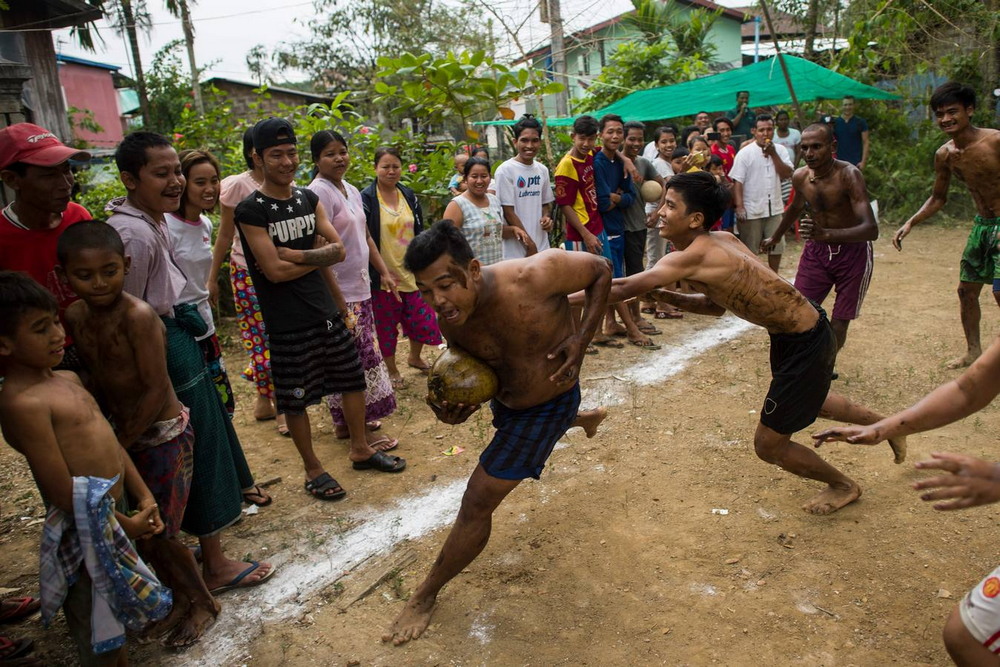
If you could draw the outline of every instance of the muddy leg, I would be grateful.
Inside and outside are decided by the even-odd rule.
[[[144,549],[157,573],[167,581],[174,592],[175,602],[179,599],[186,601],[187,612],[175,622],[172,630],[164,641],[164,645],[173,648],[185,647],[197,642],[208,628],[215,622],[221,607],[209,592],[192,552],[175,538],[154,538],[143,542],[149,544]]]
[[[951,369],[963,368],[969,366],[981,353],[980,325],[981,313],[979,298],[983,285],[978,283],[960,282],[958,289],[958,294],[960,302],[960,317],[967,345],[967,353],[963,356],[948,362],[947,367]]]
[[[475,559],[485,547],[490,537],[493,512],[506,496],[519,484],[520,480],[505,480],[492,477],[479,465],[470,478],[458,515],[449,535],[430,572],[406,604],[403,610],[382,637],[383,642],[392,641],[396,646],[419,637],[429,624],[437,596],[442,587]]]
[[[814,514],[829,514],[836,511],[857,499],[862,494],[859,485],[821,458],[812,450],[791,440],[791,436],[779,433],[759,423],[754,441],[755,450],[759,458],[769,463],[775,464],[796,475],[826,483],[828,487],[805,504],[802,509]]]

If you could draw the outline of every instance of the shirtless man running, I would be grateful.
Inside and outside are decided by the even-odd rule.
[[[948,363],[949,369],[969,366],[981,353],[980,323],[981,313],[979,298],[983,285],[993,283],[994,297],[1000,305],[1000,275],[996,274],[997,254],[996,242],[1000,224],[1000,131],[976,127],[971,124],[976,102],[974,89],[952,81],[937,88],[932,95],[930,105],[939,127],[951,139],[937,150],[934,160],[935,179],[931,195],[920,208],[894,235],[893,244],[897,250],[902,251],[902,242],[914,226],[929,218],[945,205],[952,174],[967,185],[978,211],[960,265],[960,281],[958,289],[961,320],[967,344],[967,354]]]
[[[754,438],[755,451],[761,459],[802,477],[827,483],[827,488],[805,503],[802,509],[814,514],[830,514],[859,498],[861,487],[810,449],[791,440],[792,435],[810,425],[819,416],[844,422],[867,425],[880,420],[881,416],[828,390],[837,353],[836,340],[823,312],[760,260],[731,233],[708,231],[729,203],[729,192],[707,172],[677,174],[669,181],[658,225],[661,235],[673,242],[675,249],[643,273],[613,281],[610,301],[621,301],[655,290],[655,296],[694,313],[720,316],[727,310],[752,323],[766,328],[771,336],[771,368],[773,377]],[[699,294],[683,294],[659,288],[685,279]],[[898,464],[905,459],[905,439],[889,440]],[[570,302],[575,303],[581,295],[572,295]]]
[[[606,415],[605,409],[577,412],[580,402],[579,371],[585,350],[605,314],[612,275],[610,263],[599,255],[553,249],[522,259],[510,260],[487,267],[481,266],[460,231],[447,221],[440,221],[412,241],[405,254],[405,267],[414,273],[422,297],[437,312],[440,329],[449,344],[464,349],[493,368],[499,378],[499,390],[491,406],[497,431],[471,476],[454,525],[430,571],[382,639],[398,645],[419,637],[428,626],[439,590],[478,556],[489,540],[493,513],[506,496],[526,477],[538,479],[556,442],[571,427],[580,426],[591,438]],[[440,407],[428,401],[440,421],[454,425],[466,421],[480,406],[443,403]],[[584,306],[581,326],[577,330],[566,295],[583,289],[579,304]]]
[[[807,241],[799,263],[794,285],[807,298],[821,304],[835,286],[836,294],[831,323],[839,351],[845,344],[850,321],[858,317],[872,275],[873,259],[872,241],[878,237],[878,227],[870,204],[865,181],[859,169],[848,162],[834,159],[835,139],[828,124],[812,124],[803,131],[800,146],[806,165],[795,172],[792,179],[797,196],[785,211],[781,222],[774,235],[761,241],[760,253],[764,253],[779,240],[809,204],[810,209],[800,222],[800,233]]]

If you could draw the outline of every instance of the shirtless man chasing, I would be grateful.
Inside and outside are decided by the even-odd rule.
[[[948,363],[949,369],[969,366],[981,353],[980,323],[981,313],[979,298],[983,285],[993,283],[994,298],[1000,303],[1000,285],[997,281],[996,267],[997,251],[996,247],[997,233],[1000,228],[1000,131],[976,127],[971,124],[976,102],[974,89],[952,81],[937,88],[932,95],[930,105],[939,127],[951,139],[937,150],[934,160],[935,179],[931,195],[920,208],[894,235],[893,244],[897,250],[902,251],[902,242],[914,226],[931,217],[945,205],[952,174],[967,185],[978,211],[960,265],[960,281],[958,289],[961,320],[967,344],[967,354]]]
[[[761,459],[802,477],[827,483],[827,488],[804,504],[802,509],[814,514],[829,514],[856,500],[861,494],[860,486],[808,448],[791,440],[792,435],[810,425],[819,416],[844,422],[867,425],[880,420],[881,416],[828,391],[837,351],[835,338],[823,311],[808,301],[789,283],[767,267],[742,242],[728,232],[708,232],[729,202],[728,191],[707,172],[678,174],[669,181],[658,225],[661,235],[673,242],[675,249],[643,273],[613,281],[610,301],[620,301],[655,290],[656,297],[695,313],[720,316],[727,310],[752,323],[766,328],[771,336],[771,368],[773,377],[754,438],[755,451]],[[699,294],[683,294],[659,288],[684,279]],[[897,464],[905,459],[905,439],[890,440]],[[575,303],[581,295],[572,295],[570,302]]]
[[[610,262],[592,253],[548,250],[524,259],[510,260],[482,268],[460,231],[445,220],[416,237],[407,249],[404,266],[414,274],[423,299],[436,310],[441,331],[451,346],[458,346],[489,365],[499,377],[499,390],[491,406],[497,431],[470,478],[456,521],[429,573],[382,639],[398,645],[419,637],[428,626],[439,590],[474,560],[485,547],[489,539],[493,512],[510,492],[526,477],[538,479],[556,442],[571,426],[583,427],[590,438],[606,415],[605,409],[577,412],[580,402],[579,373],[583,355],[605,313],[612,276]],[[480,406],[443,404],[430,406],[441,421],[451,424],[464,423]],[[581,326],[577,330],[566,295],[583,289],[579,304],[584,306]]]
[[[795,172],[792,178],[794,188],[798,195],[784,213],[781,223],[773,235],[761,242],[760,252],[766,252],[802,214],[807,204],[810,208],[800,222],[800,234],[807,241],[800,260],[794,285],[806,297],[821,305],[833,287],[836,294],[831,323],[839,351],[845,344],[850,321],[858,317],[872,275],[873,257],[872,241],[878,237],[878,227],[870,204],[864,179],[859,169],[848,162],[834,159],[834,136],[828,124],[812,124],[803,131],[800,145],[806,165]]]

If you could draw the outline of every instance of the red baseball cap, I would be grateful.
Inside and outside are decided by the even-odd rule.
[[[91,159],[91,153],[66,146],[53,134],[46,129],[30,123],[17,123],[0,130],[0,170],[14,163],[19,162],[31,165],[49,167],[58,165],[70,159],[83,161]]]

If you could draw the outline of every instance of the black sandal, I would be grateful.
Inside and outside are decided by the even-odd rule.
[[[324,472],[312,480],[305,481],[304,489],[314,497],[321,500],[334,501],[339,500],[345,497],[347,493],[339,483],[326,472]]]
[[[264,507],[268,506],[273,502],[273,498],[263,491],[260,486],[255,484],[252,488],[246,491],[242,492],[243,503],[250,505],[255,505],[259,507]],[[252,500],[247,496],[254,496],[263,498],[267,499],[262,502]]]

